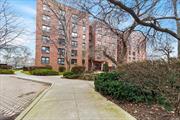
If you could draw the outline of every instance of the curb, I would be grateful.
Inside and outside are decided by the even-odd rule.
[[[21,77],[16,77],[15,75],[16,78],[24,80],[29,80],[29,81],[41,83],[50,85],[51,86],[46,89],[36,97],[30,105],[24,110],[20,113],[20,116],[19,114],[15,120],[23,120],[23,119],[35,106],[36,105],[38,104],[41,99],[54,85],[54,83],[45,82],[31,79],[29,79]]]

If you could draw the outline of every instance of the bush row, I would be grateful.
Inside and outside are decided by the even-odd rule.
[[[14,74],[14,71],[10,69],[0,69],[0,74]]]
[[[44,66],[46,67],[38,66],[31,66],[27,67],[23,67],[23,71],[30,71],[38,69],[50,69],[51,71],[52,67],[50,66]]]
[[[47,69],[36,69],[29,72],[31,73],[29,74],[42,76],[55,75],[59,75],[59,72],[53,71],[55,70]]]
[[[73,67],[72,67],[71,71],[64,72],[63,76],[64,78],[73,79],[77,79],[81,77],[84,73],[85,71],[85,67],[83,66],[75,66]]]

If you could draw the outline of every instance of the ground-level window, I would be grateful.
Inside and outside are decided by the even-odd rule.
[[[58,58],[58,64],[63,65],[64,65],[64,58]]]
[[[77,59],[71,59],[71,64],[77,64]]]
[[[41,57],[41,63],[44,64],[49,64],[50,60],[49,57]]]

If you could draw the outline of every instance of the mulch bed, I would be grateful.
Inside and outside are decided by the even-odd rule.
[[[121,102],[111,99],[113,98],[107,97],[105,97],[118,105],[123,109],[133,116],[138,120],[180,120],[180,115],[179,117],[175,117],[174,111],[170,111],[170,112],[166,110],[162,107],[158,105],[148,105],[144,103],[135,103],[125,102]]]

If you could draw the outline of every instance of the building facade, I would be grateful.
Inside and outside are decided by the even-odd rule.
[[[87,13],[78,10],[64,5],[59,3],[54,0],[37,0],[37,4],[36,31],[36,54],[35,65],[38,66],[52,66],[54,70],[58,70],[60,66],[64,66],[68,69],[76,65],[86,66],[84,67],[88,68],[89,44],[89,17]]]
[[[101,70],[103,69],[103,64],[107,63],[110,68],[114,68],[116,66],[106,55],[110,56],[112,58],[116,61],[117,61],[117,36],[107,27],[102,23],[97,21],[95,21],[91,24],[90,29],[90,39],[89,46],[90,44],[89,50],[90,56],[89,65],[90,69]]]
[[[90,25],[89,19],[89,15],[86,13],[68,6],[59,3],[54,0],[37,0],[36,35],[36,51],[35,66],[52,66],[54,70],[58,70],[60,66],[64,66],[67,69],[69,69],[76,65],[85,66],[87,70],[102,70],[105,63],[107,63],[111,70],[117,66],[111,60],[117,61],[120,59],[119,54],[121,50],[121,44],[118,43],[119,37],[106,26],[102,23],[98,21],[93,21]],[[135,61],[140,61],[146,59],[146,42],[144,42],[144,37],[139,32],[133,32],[129,38],[129,41],[127,53],[125,60],[127,63]],[[139,42],[141,44],[139,47]],[[110,61],[109,56],[111,59]]]
[[[128,43],[129,41],[128,45],[128,49],[127,51],[126,62],[128,63],[132,62],[143,61],[147,59],[146,50],[146,42],[145,38],[141,32],[132,32],[129,38]]]
[[[99,70],[103,70],[103,64],[107,63],[110,69],[112,69],[116,67],[116,65],[113,61],[117,62],[117,63],[122,59],[120,54],[121,54],[122,49],[121,38],[116,35],[110,28],[101,22],[97,21],[95,21],[91,24],[90,28],[89,39],[90,37],[89,46],[89,56],[90,54],[89,61],[89,67],[90,69]],[[127,41],[127,49],[126,54],[124,59],[123,57],[123,61],[126,63],[127,63],[146,60],[146,41],[144,36],[139,32],[132,32]]]

